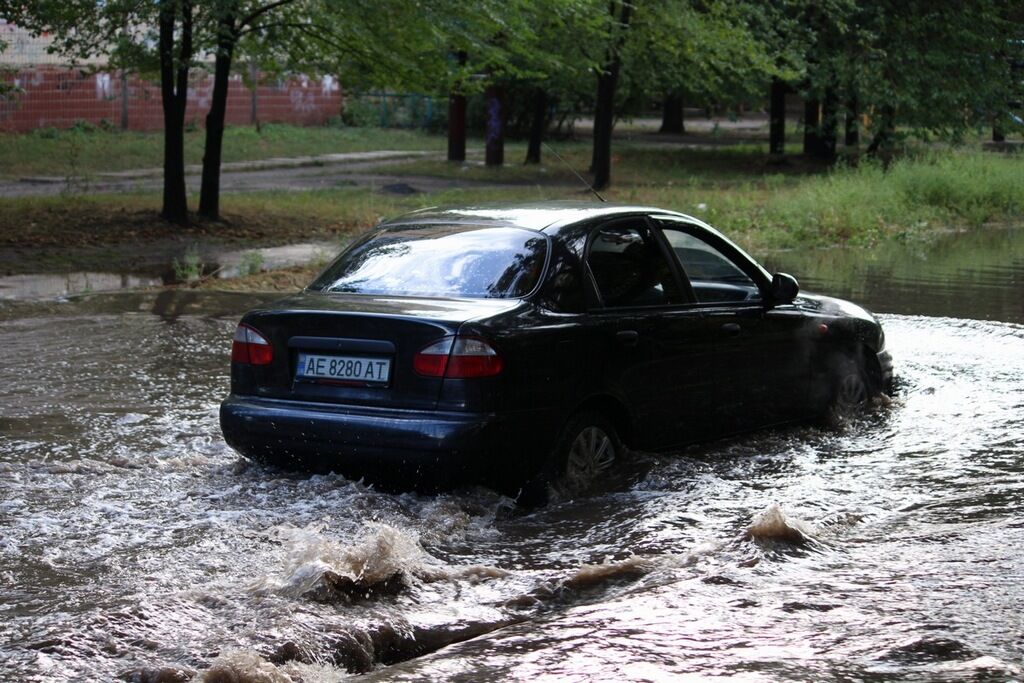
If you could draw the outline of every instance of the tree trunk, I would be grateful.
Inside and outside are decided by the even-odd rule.
[[[681,134],[685,133],[684,119],[684,103],[682,97],[677,93],[668,93],[663,102],[663,117],[661,126],[659,132],[671,134]]]
[[[621,66],[621,50],[625,37],[625,31],[628,27],[633,3],[622,2],[619,23],[621,30],[613,39],[609,49],[608,62],[598,75],[597,94],[595,109],[593,136],[593,149],[591,170],[594,175],[593,186],[596,190],[605,189],[610,183],[611,147],[611,139],[614,120],[614,97]],[[614,13],[614,2],[611,8]]]
[[[184,120],[187,101],[189,64],[192,58],[192,0],[161,0],[159,15],[159,50],[162,104],[164,119],[164,171],[162,217],[166,220],[179,224],[186,224],[188,220],[184,165]],[[175,25],[179,6],[181,8],[182,20],[178,59],[175,65],[174,44]]]
[[[121,92],[121,101],[120,126],[122,130],[128,130],[130,122],[129,119],[129,99],[130,95],[128,86],[129,82],[127,70],[122,67],[120,76]]]
[[[866,151],[869,156],[888,155],[892,150],[894,140],[895,126],[895,108],[891,105],[884,105],[881,109],[880,126]]]
[[[258,71],[255,61],[251,59],[249,65],[249,75],[251,84],[250,103],[250,122],[259,132],[260,128],[258,114]]]
[[[773,78],[770,90],[770,103],[769,154],[780,156],[785,153],[785,98],[787,90],[787,86],[781,79]]]
[[[822,106],[822,118],[820,128],[819,147],[817,151],[818,158],[830,162],[835,162],[836,154],[838,130],[838,116],[839,104],[837,92],[834,86],[830,85],[826,88]]]
[[[856,96],[851,96],[847,103],[847,111],[845,119],[845,134],[844,138],[845,146],[849,148],[857,148],[859,145],[859,113],[858,102]]]
[[[504,136],[505,120],[507,115],[504,88],[499,85],[492,85],[487,88],[485,96],[487,113],[485,135],[485,166],[499,166],[503,165],[504,149]]]
[[[202,172],[199,212],[203,217],[214,220],[219,219],[219,195],[223,140],[231,64],[237,37],[234,15],[226,14],[220,19],[217,52],[215,59],[214,84],[211,97],[211,104],[206,119],[206,130]]]
[[[998,122],[994,122],[992,129],[992,142],[999,143],[1005,142],[1005,134]]]
[[[465,161],[466,139],[466,98],[461,92],[461,82],[451,92],[449,96],[448,127],[448,161]],[[467,59],[467,53],[460,50],[456,56],[460,67],[465,66]]]
[[[525,163],[539,164],[541,160],[541,147],[544,133],[546,128],[548,115],[548,101],[547,92],[542,88],[538,88],[534,94],[532,119],[527,153]]]
[[[821,111],[820,102],[815,99],[805,99],[804,116],[803,154],[809,156],[816,157],[821,146],[820,128],[821,122]]]

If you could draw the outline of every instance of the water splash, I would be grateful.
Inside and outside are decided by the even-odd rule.
[[[749,539],[779,541],[798,545],[802,545],[814,539],[816,531],[812,526],[803,521],[788,515],[784,512],[778,503],[773,502],[766,508],[756,515],[746,530],[745,537]]]

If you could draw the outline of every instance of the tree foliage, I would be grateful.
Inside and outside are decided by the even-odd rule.
[[[971,128],[1007,120],[1008,102],[1020,98],[1021,74],[1012,72],[1013,61],[1024,61],[1024,10],[1018,0],[665,0],[378,0],[372,3],[333,0],[0,0],[0,17],[53,39],[53,50],[73,61],[107,54],[110,68],[126,67],[164,78],[166,109],[187,89],[187,72],[214,63],[224,99],[230,66],[242,60],[264,73],[331,73],[349,92],[383,88],[434,94],[476,95],[493,86],[503,92],[519,131],[531,131],[531,157],[539,159],[539,137],[554,118],[597,109],[600,118],[610,111],[611,120],[646,111],[668,96],[699,104],[764,101],[770,82],[786,83],[821,111],[817,134],[834,140],[838,118],[865,121],[877,146],[893,143],[897,130],[955,139]],[[207,122],[209,171],[204,170],[204,214],[216,215],[216,200],[224,101],[217,96]],[[610,110],[602,109],[612,69],[615,73]],[[611,135],[602,118],[601,137]]]

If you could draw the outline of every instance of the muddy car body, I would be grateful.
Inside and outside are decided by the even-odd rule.
[[[305,291],[245,314],[236,333],[231,365],[231,393],[221,406],[221,425],[228,444],[250,459],[282,467],[337,472],[394,489],[447,486],[477,481],[514,494],[523,484],[571,473],[593,475],[613,461],[621,447],[656,450],[821,415],[839,404],[861,402],[891,385],[891,363],[880,325],[870,313],[850,302],[799,293],[794,278],[770,274],[717,231],[693,217],[649,207],[560,203],[519,206],[422,210],[387,221],[354,243]]]

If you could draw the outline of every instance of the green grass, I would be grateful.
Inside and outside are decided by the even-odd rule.
[[[708,219],[724,229],[758,236],[758,240],[774,246],[791,247],[807,245],[868,244],[891,237],[905,239],[945,230],[977,228],[987,223],[1020,221],[1024,216],[1024,162],[1022,158],[976,152],[944,152],[897,160],[887,171],[877,164],[863,163],[855,168],[840,168],[822,175],[805,177],[794,183],[763,194],[756,189],[739,197],[734,193],[708,205]]]
[[[785,166],[767,166],[764,150],[750,145],[711,150],[659,150],[618,144],[612,173],[614,185],[602,194],[612,201],[660,206],[697,216],[750,244],[769,248],[845,244],[868,244],[890,237],[906,238],[941,230],[974,228],[990,222],[1020,221],[1024,216],[1024,157],[967,150],[924,150],[897,160],[887,169],[867,159],[856,166],[842,165],[830,169],[792,157]],[[582,183],[548,154],[542,167],[516,165],[494,170],[477,165],[463,167],[430,160],[417,160],[400,165],[401,172],[538,185],[547,188],[549,196],[578,196]],[[589,163],[589,149],[579,143],[559,150],[569,163],[584,171]]]
[[[820,163],[808,163],[795,158],[790,165],[783,167],[766,167],[767,145],[738,144],[707,149],[695,149],[669,145],[662,146],[648,141],[616,141],[613,145],[612,181],[615,186],[706,186],[710,184],[736,185],[767,175],[794,176],[820,172],[823,167]],[[482,181],[540,184],[581,185],[571,168],[585,175],[591,160],[591,144],[585,141],[555,142],[552,147],[563,160],[558,159],[547,147],[542,150],[542,164],[523,165],[526,147],[520,143],[507,144],[505,151],[506,164],[501,168],[484,167],[481,154],[464,164],[457,164],[435,159],[417,159],[390,166],[387,172],[397,174],[424,175]]]
[[[99,129],[85,130],[80,128],[67,130],[42,129],[26,134],[0,134],[0,174],[9,177],[40,175],[57,176],[83,176],[100,172],[162,167],[162,133],[109,131]],[[383,150],[442,150],[446,144],[444,138],[416,131],[327,126],[313,127],[267,124],[258,131],[253,127],[229,127],[225,133],[223,156],[225,162],[253,160],[275,157]],[[199,129],[185,134],[186,164],[201,164],[205,132]]]
[[[752,145],[710,150],[661,149],[616,143],[612,186],[604,194],[610,201],[661,207],[694,215],[719,228],[750,250],[841,245],[870,245],[890,239],[919,240],[944,231],[975,229],[990,223],[1024,222],[1024,156],[946,149],[921,151],[894,161],[889,168],[864,160],[858,165],[825,169],[791,158],[789,166],[767,166],[765,154]],[[249,244],[277,244],[347,236],[371,226],[383,218],[431,205],[589,198],[571,172],[545,154],[545,170],[511,163],[498,170],[418,160],[403,167],[406,172],[492,180],[513,186],[489,187],[476,184],[445,192],[399,196],[356,187],[310,191],[282,191],[223,195],[223,222],[197,222],[186,229],[168,225],[158,218],[159,193],[0,199],[0,247],[21,255],[8,267],[31,268],[32,246],[75,256],[75,250],[123,244],[126,251],[163,239],[212,240]],[[584,142],[558,145],[561,154],[584,170],[590,150]],[[522,149],[510,144],[508,159]],[[389,132],[385,147],[395,147]]]

